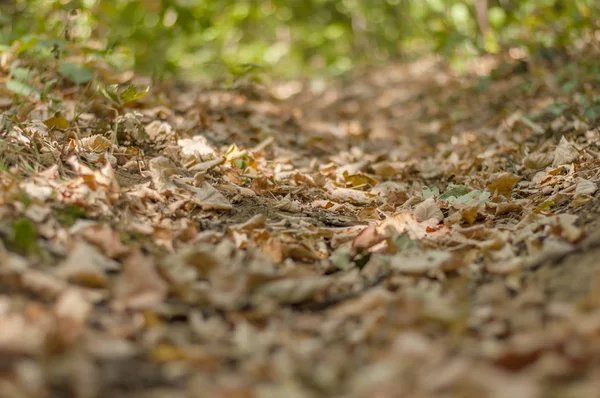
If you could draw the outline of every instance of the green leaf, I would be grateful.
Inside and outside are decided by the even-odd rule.
[[[392,237],[392,241],[395,247],[398,252],[404,251],[412,248],[417,247],[417,243],[411,239],[408,233],[404,232],[400,234],[396,234]]]
[[[244,156],[243,156],[234,160],[233,162],[236,166],[242,170],[246,170],[250,162],[248,158]]]
[[[488,191],[484,191],[474,190],[464,195],[457,197],[452,197],[447,199],[447,201],[460,204],[469,205],[482,205],[487,202],[491,195]]]
[[[59,66],[59,70],[58,71],[60,75],[70,80],[76,84],[83,84],[89,82],[93,78],[94,72],[92,69],[85,66],[66,61],[62,61]]]
[[[118,92],[118,87],[117,83],[112,85],[107,85],[103,87],[99,87],[99,91],[103,97],[116,104],[121,104],[120,98]]]
[[[75,224],[76,221],[83,218],[86,218],[87,215],[85,210],[81,207],[70,204],[60,208],[55,209],[55,216],[57,221],[63,225],[69,227]]]
[[[16,51],[16,54],[20,54],[32,48],[39,42],[39,38],[37,37],[29,37],[21,42],[19,46]]]
[[[436,186],[434,186],[432,190],[428,187],[424,187],[422,193],[424,201],[425,200],[433,196],[434,197],[438,197],[440,193],[439,190],[440,189]]]
[[[12,78],[25,82],[31,79],[32,77],[32,73],[30,69],[21,67],[14,67],[10,68],[10,73]]]
[[[38,251],[38,249],[36,238],[37,236],[34,224],[29,220],[25,218],[21,218],[14,223],[12,233],[10,237],[9,246],[14,250],[23,255],[31,254]]]
[[[136,87],[132,84],[130,84],[120,95],[119,97],[121,102],[124,103],[130,102],[139,99],[143,97],[147,94],[149,90],[149,86],[146,86],[145,89],[138,91]]]
[[[443,194],[438,197],[439,200],[445,201],[449,199],[451,197],[457,197],[465,195],[469,192],[468,188],[466,186],[460,185],[449,184],[448,188],[447,189]]]
[[[6,88],[11,91],[19,95],[28,96],[38,93],[40,90],[35,87],[30,85],[22,82],[18,80],[11,79],[6,82]]]

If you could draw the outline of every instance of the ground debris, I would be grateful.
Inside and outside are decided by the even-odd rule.
[[[483,92],[469,75],[454,75],[433,59],[408,64],[392,64],[361,73],[343,85],[333,82],[317,93],[308,88],[283,101],[231,90],[207,90],[197,86],[148,92],[160,100],[160,106],[149,101],[126,105],[110,120],[98,99],[64,93],[64,103],[89,105],[77,120],[51,112],[47,103],[31,97],[21,104],[7,97],[0,100],[1,111],[21,115],[7,125],[0,142],[0,390],[8,396],[165,397],[331,397],[504,397],[591,396],[598,389],[600,312],[598,161],[600,135],[571,94],[558,95],[548,83],[554,69],[492,80]],[[549,97],[574,109],[558,114],[545,110]],[[582,72],[581,82],[596,80]]]

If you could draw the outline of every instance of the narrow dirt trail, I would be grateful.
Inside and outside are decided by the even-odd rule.
[[[598,260],[600,237],[595,228],[600,147],[598,129],[560,88],[559,72],[539,67],[529,74],[509,73],[494,80],[470,75],[458,77],[429,59],[410,65],[389,65],[333,84],[288,83],[272,87],[213,90],[176,86],[153,92],[120,112],[117,126],[100,98],[63,93],[66,106],[79,109],[77,120],[54,120],[46,104],[30,99],[29,112],[19,114],[22,103],[3,101],[0,248],[0,391],[10,391],[8,396],[91,397],[592,397],[600,386],[600,328]],[[581,74],[582,85],[593,92],[595,83]]]

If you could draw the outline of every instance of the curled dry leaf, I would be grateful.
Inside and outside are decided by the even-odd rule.
[[[103,151],[112,147],[112,142],[107,138],[101,135],[92,135],[94,136],[86,137],[81,139],[81,144],[83,148],[94,151]]]
[[[509,198],[512,196],[512,190],[516,183],[522,179],[522,177],[507,172],[503,172],[496,175],[492,177],[487,187],[487,188],[492,194],[496,193],[499,195]]]
[[[352,241],[352,247],[359,248],[368,249],[381,242],[388,237],[378,231],[377,227],[373,226],[369,226],[361,231]]]
[[[177,188],[171,177],[173,177],[180,174],[180,172],[171,160],[163,156],[150,159],[149,166],[150,173],[153,185],[156,190],[160,192],[167,191],[173,191]]]
[[[554,153],[554,157],[552,165],[555,167],[562,165],[571,163],[576,160],[579,156],[579,152],[577,148],[563,136],[562,136],[558,146],[556,148]]]
[[[332,200],[342,202],[347,201],[351,203],[364,204],[370,203],[372,199],[375,195],[365,192],[353,189],[336,187],[330,183],[325,187],[328,189],[330,196]]]
[[[185,188],[193,193],[192,202],[199,206],[205,210],[231,210],[233,207],[229,200],[224,196],[215,188],[211,184],[204,180],[200,186],[194,187],[186,184]]]
[[[419,222],[423,222],[429,220],[435,220],[440,223],[444,218],[444,216],[433,197],[430,197],[415,207],[414,213],[415,219]]]
[[[106,163],[100,170],[94,170],[79,161],[77,157],[73,156],[66,161],[71,167],[80,177],[85,185],[92,191],[97,191],[101,190],[107,192],[119,193],[119,189],[117,181],[114,175],[114,172],[110,163]]]
[[[169,142],[175,143],[175,132],[172,127],[166,122],[158,120],[154,120],[145,126],[145,131],[149,140],[154,144],[160,147],[164,147],[165,144]]]

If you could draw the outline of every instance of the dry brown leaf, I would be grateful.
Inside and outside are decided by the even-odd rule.
[[[267,301],[274,301],[280,304],[295,304],[303,302],[315,297],[319,292],[323,292],[331,283],[330,279],[326,277],[311,277],[291,278],[287,278],[267,283],[257,288],[252,295],[252,299],[257,305]]]
[[[81,144],[84,149],[95,151],[102,151],[108,149],[112,147],[112,142],[107,138],[101,135],[92,135],[94,136],[86,137],[81,139]]]
[[[362,204],[366,204],[370,203],[372,199],[375,195],[365,192],[353,189],[344,188],[336,187],[333,184],[329,183],[326,187],[329,192],[330,196],[332,200],[342,202],[347,201],[351,203]]]
[[[95,247],[82,241],[78,241],[70,252],[68,256],[55,270],[56,274],[74,283],[91,288],[107,287],[107,279],[106,272],[119,270],[120,266],[117,262],[104,255]]]
[[[128,250],[122,243],[118,232],[114,230],[109,226],[105,224],[93,224],[89,226],[85,226],[81,231],[81,236],[89,242],[95,245],[106,255],[112,258],[118,258],[122,255],[128,252]]]
[[[522,179],[522,177],[507,172],[503,172],[496,175],[491,178],[488,184],[487,189],[493,194],[495,193],[502,196],[509,198],[512,196],[512,190],[516,183]]]
[[[430,197],[415,207],[414,214],[415,218],[418,222],[422,222],[433,219],[439,222],[443,221],[444,216],[433,197]]]
[[[233,207],[229,200],[224,196],[215,188],[211,184],[205,181],[200,186],[194,187],[186,184],[185,188],[193,193],[192,202],[199,206],[205,210],[231,210]]]
[[[554,158],[554,154],[548,153],[542,153],[536,152],[538,153],[533,153],[526,157],[524,161],[524,166],[530,169],[536,170],[539,169],[543,169],[553,163]]]
[[[390,257],[390,267],[394,270],[403,273],[413,275],[424,275],[431,271],[442,270],[446,264],[447,265],[453,262],[453,256],[449,252],[436,250],[430,250],[426,251],[420,250],[408,250]]]
[[[352,247],[357,248],[368,249],[386,239],[388,237],[379,232],[376,226],[369,226],[361,231],[352,241]]]
[[[129,253],[122,260],[123,271],[116,283],[114,292],[117,308],[138,309],[148,308],[158,304],[163,301],[167,294],[168,286],[158,274],[155,269],[152,259],[143,255],[139,249],[129,251]]]
[[[568,164],[574,162],[579,156],[579,152],[576,147],[563,136],[562,136],[558,146],[556,148],[554,154],[554,159],[552,165],[555,167],[562,165]]]
[[[172,178],[173,177],[180,174],[180,172],[172,161],[166,157],[160,156],[150,160],[149,164],[149,168],[154,188],[159,192],[168,191],[173,191],[177,188]]]

